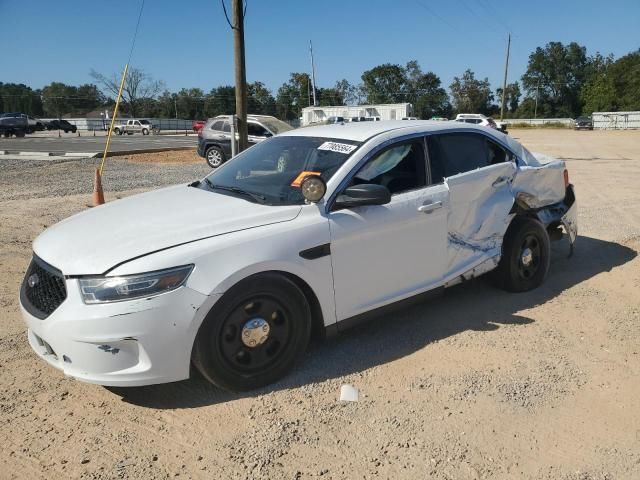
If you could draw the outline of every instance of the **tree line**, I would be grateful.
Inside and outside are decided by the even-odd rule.
[[[505,114],[510,118],[555,117],[573,117],[598,111],[619,111],[640,110],[640,49],[616,59],[611,55],[588,55],[585,47],[575,43],[551,42],[530,54],[526,71],[520,80],[507,85],[505,95]],[[436,73],[422,70],[417,61],[413,60],[404,65],[384,63],[362,73],[361,83],[354,85],[344,79],[337,81],[333,87],[316,87],[316,101],[321,106],[411,102],[418,118],[449,117],[458,112],[497,114],[502,96],[502,87],[493,91],[487,78],[479,79],[470,68],[454,78],[447,91]],[[235,112],[235,87],[228,85],[216,87],[207,92],[199,88],[184,88],[177,92],[168,92],[163,82],[136,68],[131,68],[123,91],[122,111],[134,117],[149,117],[202,119]],[[0,83],[0,112],[19,112],[46,117],[80,116],[92,111],[112,109],[120,82],[117,73],[110,76],[91,70],[90,75],[95,82],[76,86],[53,82],[41,89],[34,89],[24,84]],[[248,111],[254,114],[274,115],[286,121],[300,118],[302,108],[313,104],[313,91],[310,75],[304,72],[293,72],[274,94],[260,80],[248,84]]]

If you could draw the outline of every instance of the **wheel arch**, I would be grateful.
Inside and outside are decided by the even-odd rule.
[[[323,338],[325,330],[325,317],[317,294],[308,282],[297,273],[281,268],[275,268],[271,267],[257,271],[253,268],[245,269],[232,277],[227,279],[215,289],[223,294],[234,286],[252,277],[267,274],[277,274],[293,282],[302,292],[306,299],[310,309],[312,318],[312,336],[315,338]]]

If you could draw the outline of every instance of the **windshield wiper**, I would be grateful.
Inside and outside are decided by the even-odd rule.
[[[259,203],[264,204],[266,201],[266,197],[258,193],[253,192],[242,189],[238,187],[229,186],[223,185],[218,185],[214,184],[207,178],[205,178],[205,181],[210,188],[213,189],[221,190],[243,195],[250,197]]]

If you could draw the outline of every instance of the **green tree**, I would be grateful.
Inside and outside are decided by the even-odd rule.
[[[455,110],[460,113],[481,113],[486,114],[490,112],[492,106],[493,96],[488,78],[481,80],[476,79],[474,73],[468,68],[461,77],[455,77],[450,86],[452,101]]]
[[[611,77],[615,90],[616,100],[615,104],[616,110],[623,111],[635,111],[640,110],[640,49],[622,57],[617,60],[608,68],[607,73]]]
[[[539,47],[530,54],[526,73],[522,76],[523,86],[529,97],[538,98],[538,116],[574,117],[579,115],[581,110],[580,92],[589,72],[589,60],[586,54],[586,48],[574,42],[565,45],[560,42],[550,42],[543,48]]]
[[[235,87],[227,85],[214,88],[205,96],[204,109],[205,117],[209,118],[219,115],[227,115],[235,113]]]
[[[0,82],[0,112],[16,112],[34,116],[41,116],[43,112],[41,97],[41,92],[38,90],[34,90],[24,84],[6,83]]]
[[[276,110],[279,118],[287,120],[292,120],[300,117],[303,108],[311,105],[310,96],[311,87],[309,74],[305,73],[299,73],[295,72],[290,74],[289,81],[283,84],[278,90],[276,97]]]
[[[585,85],[581,92],[582,108],[582,112],[589,115],[596,111],[610,111],[617,110],[617,99],[615,86],[613,77],[609,74],[605,73],[601,73]]]
[[[405,97],[406,102],[412,103],[415,116],[424,119],[428,119],[434,116],[447,117],[451,114],[451,107],[448,96],[444,88],[441,87],[441,80],[435,73],[431,72],[424,73],[421,69],[417,61],[414,60],[407,63],[405,70],[406,83],[404,87],[407,93]]]
[[[404,102],[406,97],[407,78],[403,66],[387,63],[375,67],[364,72],[361,77],[363,82],[363,91],[366,96],[367,103],[372,104],[397,103]]]
[[[520,89],[518,81],[510,84],[507,84],[506,88],[505,101],[505,113],[509,113],[514,114],[517,110],[519,105],[519,101],[522,95]],[[496,89],[496,93],[495,98],[499,103],[502,101],[502,93],[503,89],[501,87]]]
[[[272,115],[276,115],[276,103],[275,99],[271,93],[262,82],[256,81],[255,82],[247,84],[248,98],[248,113],[251,114]]]
[[[339,105],[352,105],[356,103],[358,98],[358,87],[351,85],[346,79],[342,79],[337,81],[334,87],[337,97],[342,99],[342,103]]]

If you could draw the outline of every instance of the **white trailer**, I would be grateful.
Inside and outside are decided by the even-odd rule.
[[[353,118],[360,118],[382,120],[399,120],[404,118],[413,116],[413,108],[411,103],[400,103],[397,104],[361,105],[345,106],[311,106],[303,108],[301,121],[303,126],[321,123],[329,121],[330,117],[340,117],[346,120]]]

